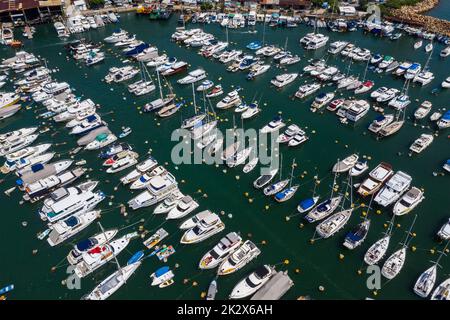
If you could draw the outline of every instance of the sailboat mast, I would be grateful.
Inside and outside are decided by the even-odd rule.
[[[411,233],[413,227],[417,218],[417,213],[414,218],[413,222],[410,227],[407,233],[404,243],[403,242],[403,247],[406,247],[408,242],[408,239]]]
[[[292,164],[290,180],[289,184],[289,188],[291,188],[293,176],[293,174],[295,166],[295,159],[294,157]]]
[[[162,89],[160,79],[159,71],[157,68],[157,75],[158,83],[160,94],[160,98],[163,99]]]
[[[193,97],[194,111],[196,115],[197,113],[196,99],[195,94],[194,83],[192,83],[192,89]]]
[[[108,245],[110,245],[108,238],[106,235],[105,231],[103,227],[99,221],[98,223],[99,227],[105,238]],[[118,269],[122,275],[123,276],[122,268],[121,268],[115,253],[112,251],[113,256],[117,265]]]

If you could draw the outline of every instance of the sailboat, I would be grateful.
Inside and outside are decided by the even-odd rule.
[[[328,238],[332,236],[338,232],[346,225],[349,220],[354,209],[353,203],[352,192],[352,176],[349,175],[343,200],[341,205],[341,209],[339,212],[335,213],[322,222],[316,226],[316,232],[323,238]],[[348,209],[344,209],[345,197],[347,193],[349,186],[350,188],[350,206]]]
[[[379,131],[378,130],[378,135],[381,137],[386,137],[394,134],[400,130],[403,125],[405,121],[405,116],[406,106],[405,108],[399,109],[395,119],[396,120],[385,126]]]
[[[289,187],[277,193],[274,197],[275,200],[280,203],[288,200],[292,198],[295,194],[299,187],[299,185],[296,185],[292,186],[292,182],[294,170],[296,166],[295,159],[295,157],[293,160],[290,179],[289,180]]]
[[[356,88],[354,92],[355,94],[359,94],[364,93],[372,89],[374,85],[374,82],[370,80],[368,80],[366,81],[367,70],[368,70],[370,60],[368,60],[367,63],[364,73],[364,75],[360,85]]]
[[[393,228],[394,218],[395,220],[395,214],[390,221],[388,228],[383,237],[375,242],[366,252],[364,258],[365,263],[369,265],[374,265],[378,263],[384,256],[389,246],[390,241]]]
[[[312,196],[301,201],[299,203],[297,207],[297,211],[300,213],[305,213],[312,209],[317,203],[320,198],[319,196],[316,196],[316,190],[318,183],[315,182]]]
[[[191,137],[193,140],[197,140],[202,138],[207,135],[208,135],[216,128],[218,120],[213,120],[210,116],[209,110],[206,103],[206,99],[204,95],[203,99],[204,105],[204,112],[205,116],[204,119],[205,121],[201,120],[196,123],[191,129]],[[211,104],[209,98],[208,101],[214,116],[215,115],[212,109],[213,108]]]
[[[407,247],[410,239],[412,229],[415,223],[417,216],[416,215],[404,241],[400,249],[394,252],[385,262],[382,268],[381,272],[384,277],[390,280],[394,278],[399,274],[403,267],[406,259]]]
[[[206,117],[206,113],[198,114],[197,113],[197,107],[196,103],[195,94],[194,84],[192,83],[193,100],[194,108],[194,116],[191,117],[184,120],[183,121],[181,125],[181,128],[184,129],[189,129],[193,127],[200,122]]]
[[[114,251],[112,251],[118,270],[109,276],[93,289],[91,293],[82,298],[85,300],[105,300],[108,298],[124,285],[126,282],[137,269],[141,264],[140,258],[126,266],[122,267],[121,268]],[[100,228],[103,233],[106,233],[99,221],[98,223]],[[109,238],[105,236],[105,240]],[[107,240],[108,245],[109,241]],[[139,257],[142,258],[142,256]]]
[[[305,217],[306,220],[311,223],[321,220],[327,217],[335,211],[342,199],[342,196],[340,195],[333,197],[336,182],[337,174],[339,173],[335,173],[334,179],[331,188],[331,194],[329,198],[324,201],[320,203],[309,212]]]
[[[137,96],[139,96],[147,94],[154,91],[156,88],[152,80],[144,63],[143,62],[139,62],[140,68],[141,80],[140,80],[129,85],[128,86],[128,92],[133,93]]]
[[[413,78],[413,82],[417,82],[421,84],[423,86],[428,84],[435,78],[433,73],[429,70],[429,63],[431,59],[433,53],[433,49],[431,49],[427,60],[421,72],[420,72]]]
[[[280,191],[288,185],[289,181],[289,179],[286,179],[282,180],[282,168],[283,160],[283,156],[281,153],[280,158],[280,171],[279,169],[280,174],[279,181],[270,185],[266,187],[265,187],[263,191],[264,195],[269,196],[274,195]]]
[[[367,236],[370,228],[371,222],[371,221],[368,217],[374,195],[372,195],[372,197],[369,203],[368,209],[366,213],[366,216],[362,222],[361,222],[350,231],[347,234],[344,241],[343,246],[351,250],[352,250],[359,246],[363,243]]]
[[[447,248],[450,241],[448,241],[444,248],[440,253],[441,253],[439,257],[433,265],[422,273],[417,280],[414,286],[414,292],[421,297],[424,298],[428,297],[432,290],[435,284],[437,276],[437,267],[440,266],[439,263],[440,260],[445,253]]]
[[[157,110],[163,107],[168,105],[174,100],[175,96],[169,83],[167,82],[168,88],[169,86],[170,93],[165,96],[163,96],[161,83],[160,80],[160,75],[158,70],[157,72],[158,86],[159,88],[160,98],[159,98],[148,103],[143,107],[143,111],[145,112],[149,112]]]

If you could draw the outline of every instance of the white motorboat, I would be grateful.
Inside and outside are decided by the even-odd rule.
[[[108,43],[115,43],[119,42],[128,38],[128,32],[124,30],[117,30],[119,31],[115,31],[112,35],[105,38],[104,41]]]
[[[28,128],[23,128],[21,129],[0,134],[0,145],[9,144],[18,139],[32,134],[35,133],[38,128],[39,127],[26,127]]]
[[[418,153],[420,153],[425,149],[433,142],[434,138],[435,137],[431,134],[421,134],[420,137],[415,140],[412,144],[409,149],[413,152]]]
[[[445,47],[445,48],[441,50],[440,55],[440,57],[444,58],[445,57],[449,56],[450,54],[450,46],[449,46]]]
[[[425,52],[429,53],[430,52],[433,50],[433,45],[431,42],[429,43],[425,46]]]
[[[351,169],[350,168],[349,175],[353,177],[358,176],[359,176],[363,173],[368,170],[369,167],[367,161],[361,161],[361,160],[357,162],[356,163]]]
[[[196,70],[189,72],[189,74],[185,77],[181,79],[177,80],[177,83],[182,84],[189,84],[197,82],[206,78],[207,77],[206,72],[205,70],[201,69],[196,69]]]
[[[295,94],[295,97],[302,99],[316,92],[322,86],[318,83],[316,82],[314,83],[306,84],[299,87]]]
[[[210,250],[205,254],[204,254],[199,263],[199,269],[212,269],[218,266],[224,260],[234,251],[241,246],[242,242],[242,238],[235,232],[230,232],[224,237]]]
[[[393,170],[391,165],[384,162],[382,162],[368,174],[369,176],[364,182],[360,184],[357,191],[360,195],[364,197],[376,193],[383,185],[393,174]]]
[[[349,121],[356,122],[363,118],[368,112],[370,109],[370,104],[365,100],[353,100],[355,101],[351,101],[349,108],[346,109],[345,118],[349,120]]]
[[[450,111],[446,111],[442,116],[437,122],[437,126],[439,129],[443,129],[448,128],[450,127]]]
[[[425,118],[430,112],[432,107],[432,103],[428,101],[424,101],[415,112],[414,115],[414,117],[418,120]]]
[[[72,237],[83,230],[100,217],[101,210],[97,210],[95,211],[82,212],[74,214],[63,220],[58,221],[50,226],[51,231],[47,240],[50,246],[55,246],[59,244]]]
[[[441,87],[444,88],[450,88],[450,77],[448,77],[441,83]]]
[[[248,107],[247,110],[242,113],[241,116],[242,119],[249,119],[253,117],[258,114],[261,110],[258,106],[259,105],[255,102],[256,103],[252,103],[247,106]]]
[[[145,191],[139,194],[135,197],[128,201],[128,205],[134,210],[145,207],[151,206],[162,201],[171,195],[178,188],[178,184],[174,176],[169,172],[167,172],[162,175],[158,175],[150,179]]]
[[[377,102],[386,102],[391,100],[395,98],[399,92],[399,90],[395,88],[390,88],[383,93],[379,95],[376,99]]]
[[[252,241],[246,240],[243,244],[223,261],[220,265],[218,269],[218,275],[227,275],[235,272],[241,269],[251,261],[256,258],[257,258],[261,251]]]
[[[102,148],[116,141],[118,137],[113,134],[99,134],[93,141],[86,145],[85,149],[88,150],[97,150]]]
[[[31,144],[38,138],[39,134],[33,134],[15,139],[3,144],[0,149],[0,156],[7,156],[12,153],[20,150],[30,145]]]
[[[189,196],[182,197],[175,207],[170,210],[166,218],[167,220],[172,219],[178,219],[183,217],[187,215],[192,212],[199,207],[199,204],[193,199]]]
[[[81,261],[83,253],[84,253],[96,247],[104,244],[108,242],[114,238],[118,232],[118,229],[110,229],[112,230],[107,230],[98,234],[81,241],[74,245],[72,250],[69,253],[67,257],[68,262],[72,265],[76,265],[77,263]]]
[[[126,235],[118,239],[102,245],[96,247],[82,254],[82,258],[80,262],[76,265],[74,271],[76,275],[80,278],[82,278],[90,274],[104,265],[110,261],[122,251],[126,248],[130,241],[130,237]]]
[[[256,157],[251,160],[244,166],[243,171],[244,173],[248,173],[254,169],[258,163],[260,158]]]
[[[439,238],[445,241],[450,239],[450,218],[440,229],[437,233],[438,238]]]
[[[282,65],[292,65],[299,62],[302,59],[297,55],[290,55],[290,54],[280,59],[279,64]]]
[[[336,42],[332,42],[329,47],[328,52],[332,54],[336,54],[341,52],[349,43],[346,41],[334,41]]]
[[[223,94],[224,93],[221,85],[216,85],[211,91],[206,94],[206,97],[209,98],[215,97]]]
[[[274,268],[268,265],[263,265],[255,270],[255,271],[240,281],[233,289],[230,295],[229,299],[242,299],[250,296],[259,290],[272,276],[275,272]]]
[[[393,208],[393,214],[398,216],[407,214],[408,213],[412,210],[425,198],[424,196],[424,192],[416,187],[413,187],[405,193],[395,204]]]
[[[146,188],[151,182],[154,177],[161,176],[166,173],[167,173],[167,171],[163,166],[159,166],[149,171],[151,172],[146,172],[140,175],[138,179],[137,179],[130,185],[130,189],[133,190],[138,190]]]
[[[298,73],[288,73],[284,74],[278,75],[276,77],[271,80],[271,84],[278,88],[281,88],[293,82],[298,77]]]
[[[249,148],[245,148],[239,151],[233,156],[227,159],[226,162],[227,166],[231,168],[231,167],[235,167],[240,165],[244,163],[248,158],[250,155],[253,149],[253,147],[247,147]]]
[[[153,212],[153,214],[162,214],[170,212],[170,211],[178,205],[181,200],[181,199],[185,197],[183,193],[177,189],[174,192],[169,195],[166,199],[156,206]]]
[[[198,213],[190,218],[186,219],[179,227],[181,230],[185,230],[190,229],[194,227],[202,220],[208,216],[218,216],[214,213],[213,213],[209,210],[205,210]]]
[[[294,147],[299,145],[307,141],[309,138],[306,134],[298,133],[300,134],[296,134],[288,143],[289,148],[290,147]]]
[[[277,137],[276,142],[279,143],[287,143],[294,138],[297,134],[301,134],[303,135],[305,134],[303,130],[300,129],[297,125],[293,124],[291,125],[289,125],[287,129],[281,135]]]
[[[329,103],[334,97],[334,92],[330,92],[326,93],[323,92],[318,94],[311,105],[311,108],[316,110],[321,108]]]
[[[413,78],[413,82],[417,82],[424,86],[428,84],[435,78],[433,72],[424,70],[419,73]]]
[[[46,144],[42,144],[23,148],[15,152],[9,153],[6,157],[7,161],[18,161],[22,159],[25,159],[37,156],[43,153],[49,149],[52,145],[53,144],[47,143]]]
[[[376,195],[373,200],[378,204],[384,207],[386,207],[395,202],[399,199],[402,195],[410,186],[412,180],[411,176],[401,171],[398,171],[391,177]]]
[[[414,43],[414,49],[418,49],[422,46],[423,42],[424,41],[420,40]]]
[[[180,243],[185,244],[192,244],[197,243],[203,241],[216,234],[224,230],[225,225],[217,215],[208,215],[201,220],[192,228],[186,231],[181,238]]]
[[[413,63],[406,71],[404,74],[405,79],[413,79],[421,72],[422,68],[420,63]]]
[[[390,102],[389,100],[388,106],[390,106],[397,110],[402,110],[406,108],[411,102],[411,101],[408,95],[406,94],[401,94],[401,95],[394,97]]]
[[[267,168],[263,169],[264,170],[267,172],[265,173],[260,176],[253,182],[253,186],[258,189],[262,188],[263,187],[272,181],[272,180],[278,172],[278,168],[273,169]]]
[[[206,80],[202,82],[196,89],[196,91],[198,91],[202,92],[207,90],[211,88],[212,86],[213,88],[214,82],[210,80]]]
[[[228,109],[235,106],[239,105],[243,102],[242,101],[239,95],[238,90],[234,90],[230,92],[229,92],[226,97],[225,97],[220,101],[216,104],[216,108],[221,109]]]
[[[262,128],[260,130],[261,133],[271,133],[277,131],[282,128],[286,125],[281,116],[277,116],[265,126]]]
[[[128,154],[128,155],[123,158],[122,158],[117,161],[106,170],[107,173],[114,173],[119,172],[125,169],[134,165],[138,162],[137,158],[132,155],[133,154]]]
[[[339,173],[346,172],[353,168],[356,164],[357,163],[359,158],[358,154],[353,154],[351,155],[340,161],[339,161],[333,166],[332,171],[334,173]]]

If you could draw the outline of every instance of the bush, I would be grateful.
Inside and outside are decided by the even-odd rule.
[[[88,1],[89,3],[89,7],[95,9],[101,7],[103,7],[105,3],[105,1],[103,0],[90,0]]]

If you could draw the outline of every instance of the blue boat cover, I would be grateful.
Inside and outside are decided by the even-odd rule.
[[[384,120],[385,118],[385,116],[383,115],[381,115],[379,116],[374,120],[378,122]]]
[[[83,240],[79,242],[76,246],[77,249],[82,252],[83,251],[85,251],[91,248],[95,245],[97,241],[94,240],[94,238],[89,238],[84,240]]]
[[[76,217],[72,216],[65,220],[65,224],[70,227],[73,227],[77,225],[79,221],[78,220]]]
[[[280,192],[275,195],[275,197],[277,200],[281,200],[285,197],[286,193],[283,191],[284,192]]]
[[[18,179],[17,181],[16,179],[16,183],[18,186],[22,186],[23,184],[23,183],[22,179]]]
[[[32,172],[36,172],[42,170],[44,168],[43,164],[39,163],[37,164],[35,164],[31,166],[31,168]]]
[[[450,159],[448,159],[446,163],[448,165],[450,165]]]
[[[94,115],[91,115],[86,118],[88,122],[92,122],[98,118]]]
[[[312,198],[308,198],[304,200],[299,203],[299,205],[302,209],[306,209],[312,207],[314,204],[314,200]]]
[[[442,117],[442,119],[446,120],[450,120],[450,111],[447,111]]]
[[[127,265],[128,265],[132,264],[140,260],[141,260],[144,255],[144,251],[142,250],[137,252],[128,260]]]
[[[155,271],[155,276],[158,277],[162,276],[163,275],[168,272],[169,272],[170,268],[168,266],[164,266],[160,268]]]

